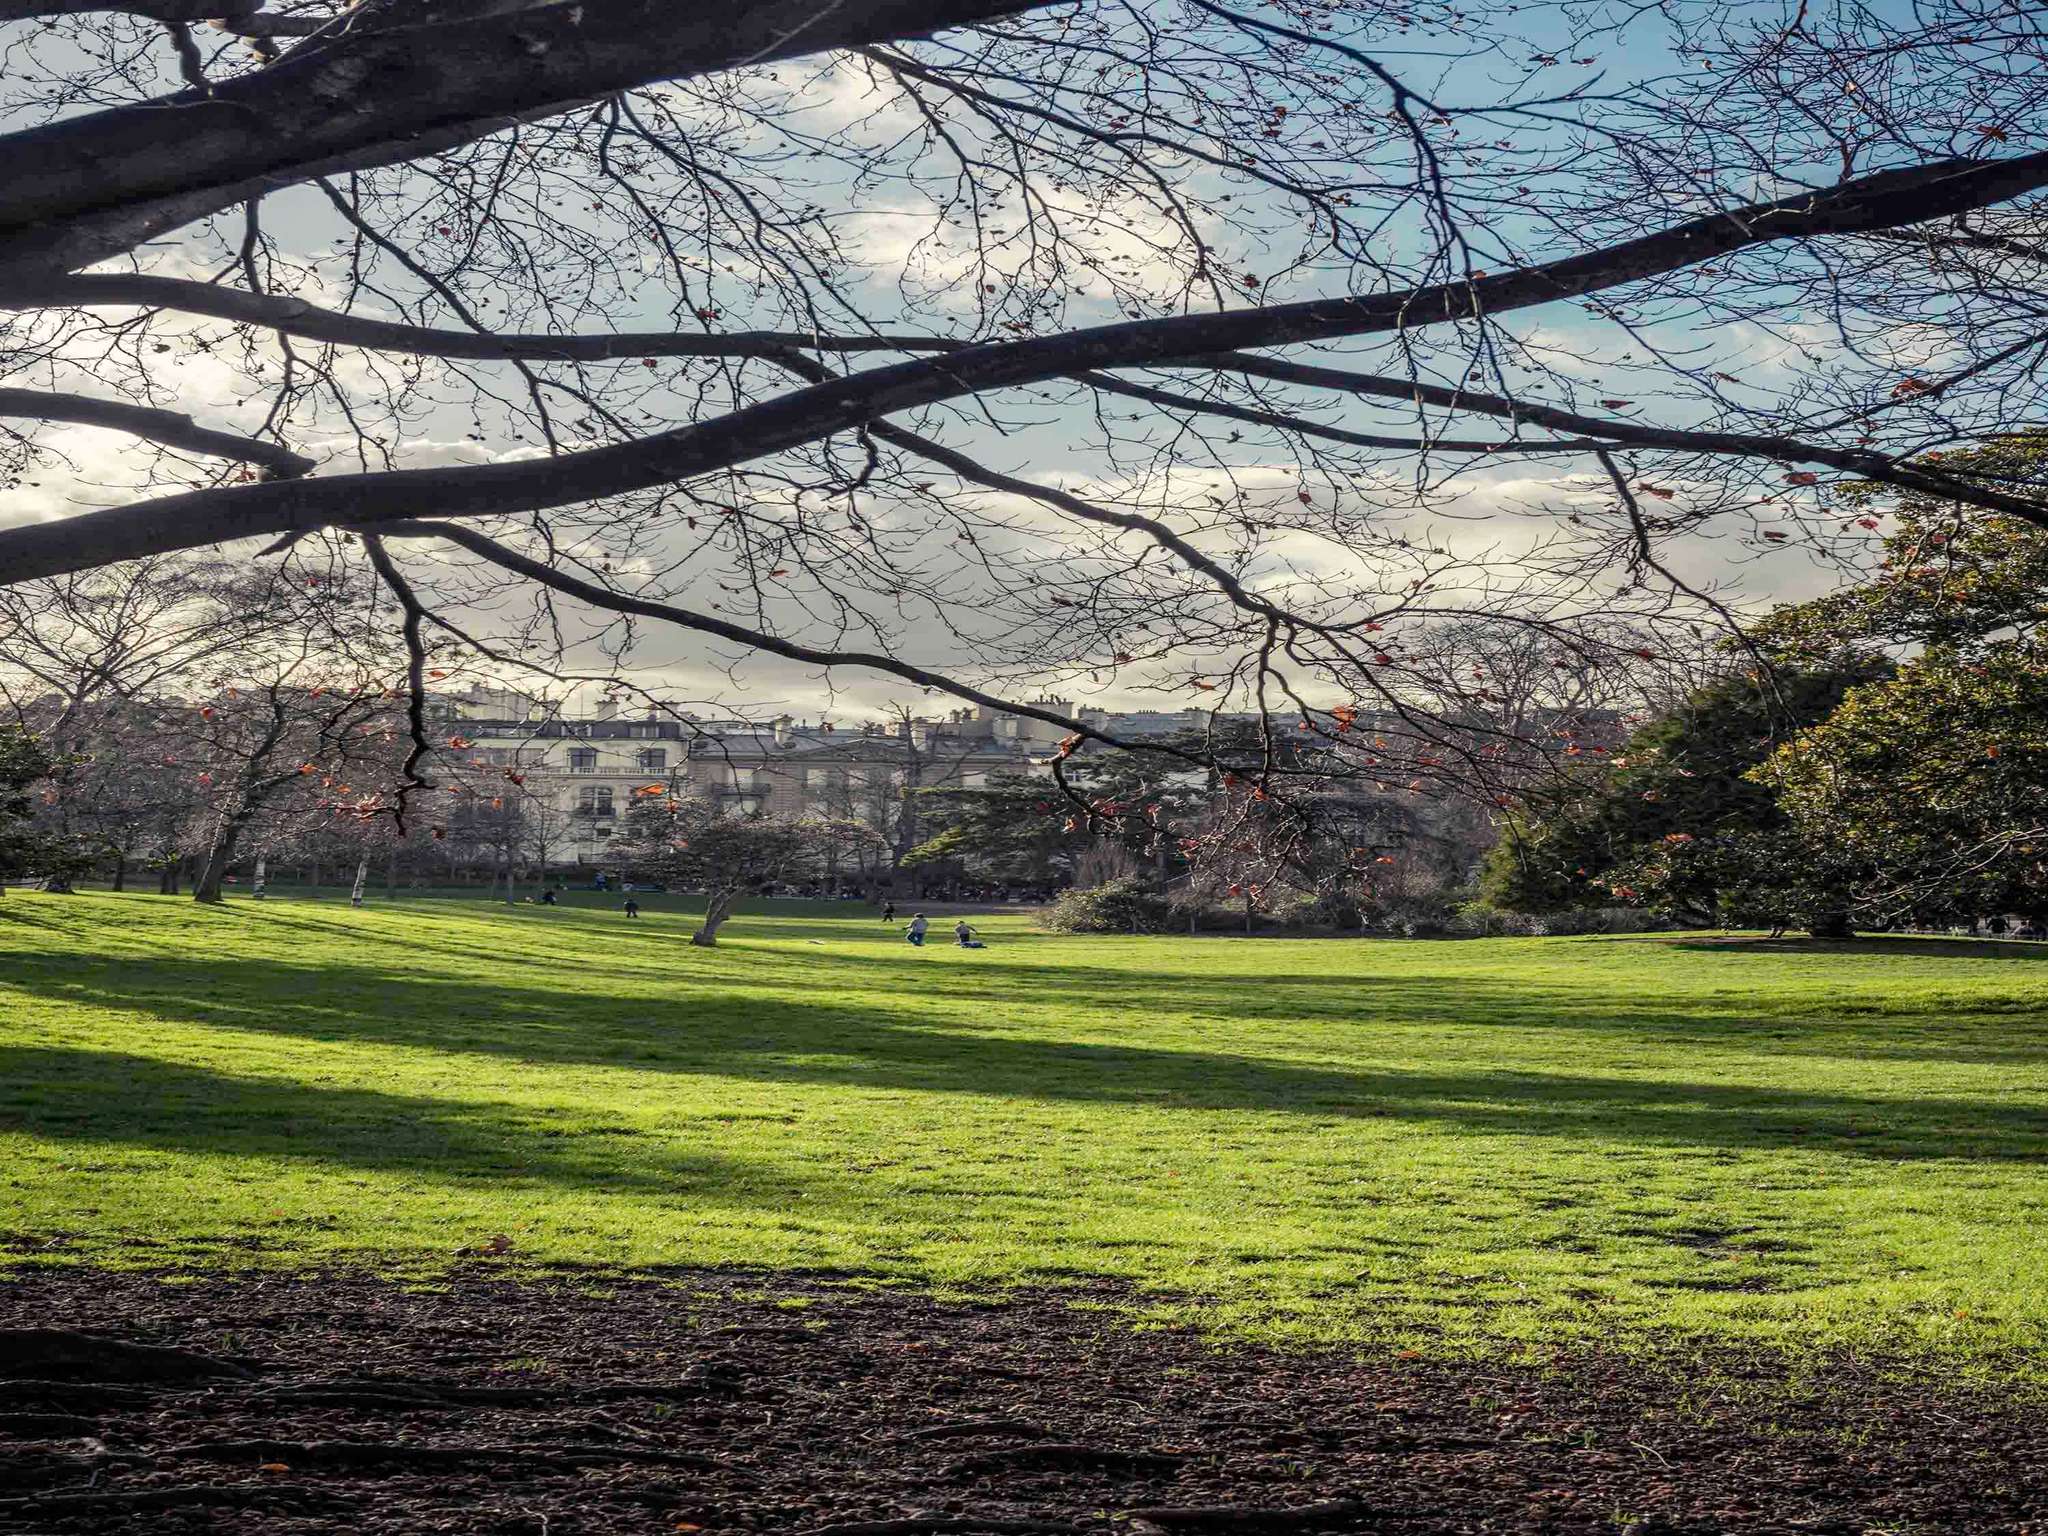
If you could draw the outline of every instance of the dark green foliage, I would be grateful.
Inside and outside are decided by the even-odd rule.
[[[1909,663],[1891,678],[1855,690],[1829,718],[1782,748],[1754,773],[1757,781],[1774,787],[1793,827],[1807,844],[1839,851],[1865,869],[1864,900],[1882,914],[1951,919],[2001,912],[2048,913],[2048,646],[2008,643],[1968,654],[1940,647]]]
[[[1021,884],[1043,884],[1068,878],[1078,857],[1092,844],[1085,829],[1065,825],[1076,813],[1066,809],[1057,787],[1043,778],[999,774],[980,787],[949,786],[923,791],[924,821],[933,833],[903,858],[906,868],[955,860],[981,877]]]
[[[1621,904],[1640,905],[1687,923],[1751,922],[1829,926],[1845,905],[1839,861],[1800,842],[1767,786],[1748,775],[1779,746],[1830,714],[1852,686],[1884,674],[1889,664],[1864,658],[1825,670],[1734,677],[1702,690],[1671,714],[1638,730],[1608,764],[1564,786],[1510,825],[1483,871],[1482,896],[1498,908],[1531,912]]]
[[[32,822],[34,798],[32,786],[55,771],[57,761],[41,741],[15,725],[0,726],[0,881],[31,873],[61,878],[75,872],[70,851],[35,833]]]
[[[1989,515],[1942,500],[1862,485],[1847,488],[1848,510],[1897,518],[1884,541],[1884,560],[1870,581],[1818,600],[1778,610],[1753,631],[1758,641],[1785,657],[1811,657],[1863,642],[1922,649],[1892,677],[1859,687],[1824,721],[1780,749],[1751,777],[1775,793],[1801,843],[1849,869],[1862,906],[1875,916],[1944,920],[2048,909],[2048,813],[2048,529],[2018,517]],[[1939,468],[1983,477],[2008,493],[2038,498],[2048,512],[2048,432],[2034,430],[1943,456]]]
[[[2020,518],[1993,514],[1867,482],[1844,487],[1842,512],[1877,527],[1882,513],[1897,519],[1883,541],[1883,559],[1872,579],[1822,598],[1778,609],[1750,630],[1753,641],[1797,664],[1811,665],[1850,646],[1970,646],[1997,638],[2023,638],[2036,634],[2048,619],[2048,529]],[[2048,509],[2048,430],[1996,439],[1973,449],[1945,454],[1936,468],[1981,476],[2003,492],[2040,498]]]

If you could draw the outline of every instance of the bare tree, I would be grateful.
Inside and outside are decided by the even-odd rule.
[[[405,749],[394,744],[396,652],[385,645],[374,592],[323,558],[244,570],[225,562],[168,557],[0,588],[0,694],[18,720],[49,742],[54,762],[37,818],[57,841],[108,857],[119,889],[131,858],[153,856],[165,873],[164,890],[175,890],[181,867],[195,854],[200,899],[217,901],[221,881],[238,852],[259,852],[330,815],[343,781],[356,780],[346,814],[383,809]]]
[[[691,632],[721,664],[749,654],[888,676],[1102,735],[1009,687],[1027,675],[1155,687],[1329,729],[1338,709],[1403,711],[1426,734],[1439,715],[1415,664],[1443,624],[1504,621],[1583,655],[1623,630],[1654,653],[1726,602],[1682,557],[1718,540],[1721,560],[1840,559],[1862,537],[1834,514],[1833,484],[1865,481],[2040,521],[2039,504],[1932,455],[2034,416],[2043,354],[2044,28],[2019,0],[1936,0],[1926,7],[1517,4],[1429,14],[1372,0],[770,0],[712,11],[653,0],[310,0],[279,10],[175,0],[3,4],[12,175],[0,196],[7,475],[33,517],[0,532],[0,584],[222,545],[242,565],[314,549],[369,556],[406,611],[415,693],[428,630],[488,647],[632,649],[650,628]]]

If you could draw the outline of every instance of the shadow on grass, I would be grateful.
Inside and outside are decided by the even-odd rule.
[[[1869,936],[1846,940],[1823,940],[1806,937],[1771,938],[1745,935],[1682,937],[1647,935],[1635,940],[1677,950],[1707,952],[1724,957],[1782,957],[1788,955],[1821,955],[1846,959],[1875,955],[1948,960],[1961,959],[2048,963],[2048,943],[2028,940],[1994,940],[1961,938]]]
[[[659,1103],[664,1075],[1137,1106],[1180,1111],[1243,1111],[1332,1119],[1383,1118],[1487,1134],[1726,1149],[1807,1148],[1879,1160],[2048,1161],[2048,1115],[2029,1105],[1951,1098],[1876,1097],[1664,1078],[1482,1070],[1428,1072],[1300,1063],[1232,1052],[1048,1039],[989,1032],[991,1020],[1026,1017],[1045,999],[1009,968],[1007,990],[931,999],[920,1014],[827,1001],[670,978],[667,995],[494,984],[372,966],[243,959],[227,965],[169,958],[24,957],[11,980],[52,999],[263,1035],[379,1044],[502,1057],[519,1063],[622,1068],[649,1075],[635,1097]],[[338,1161],[389,1155],[360,1129],[388,1117],[360,1095],[162,1067],[203,1111],[192,1120],[209,1145],[320,1157],[332,1138]],[[429,1147],[417,1154],[421,1167],[503,1169],[575,1183],[616,1183],[630,1157],[616,1145],[596,1159],[533,1148],[533,1129],[499,1106],[399,1100],[389,1110],[400,1119],[417,1107]],[[1578,1024],[1605,1016],[1583,996],[1469,976],[1377,977],[1366,994],[1350,983],[1347,1017],[1434,1022],[1476,1016],[1514,1029],[1548,1009]],[[1093,1005],[1164,1012],[1198,1006],[1225,1018],[1246,1003],[1246,979],[1163,981],[1123,972],[1128,995],[1065,979]],[[38,1063],[63,1070],[73,1113],[118,1138],[124,1093],[89,1094],[96,1059],[118,1078],[160,1069],[142,1057],[28,1053],[6,1080],[33,1084]],[[1677,1014],[1703,1036],[1727,1026],[1720,1014]],[[1286,1012],[1275,983],[1260,982],[1260,1013]],[[818,967],[760,950],[749,967],[782,958],[816,985]],[[682,1168],[649,1176],[661,1188],[690,1175]],[[237,1128],[247,1112],[257,1147],[241,1146]],[[621,985],[614,951],[601,977]]]
[[[119,1052],[60,1047],[0,1047],[0,1128],[46,1139],[287,1160],[308,1165],[418,1174],[444,1184],[544,1183],[599,1192],[701,1196],[711,1191],[721,1203],[783,1210],[799,1198],[819,1196],[830,1176],[791,1177],[765,1164],[680,1150],[629,1125],[590,1125],[585,1107],[554,1114],[512,1106],[321,1086],[284,1077],[235,1074]]]

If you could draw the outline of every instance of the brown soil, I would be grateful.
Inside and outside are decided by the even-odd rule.
[[[861,1536],[1287,1533],[1325,1531],[1419,1533],[1967,1533],[2048,1536],[2048,1409],[1843,1369],[1802,1390],[1738,1362],[1714,1362],[1716,1386],[1593,1356],[1528,1368],[1218,1347],[1181,1331],[1140,1331],[1076,1293],[981,1306],[799,1279],[716,1273],[575,1285],[474,1276],[430,1292],[366,1277],[211,1276],[170,1285],[139,1275],[51,1268],[0,1279],[0,1532],[512,1533],[782,1532]]]

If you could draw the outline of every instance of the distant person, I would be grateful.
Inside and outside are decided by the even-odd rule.
[[[976,930],[963,918],[956,922],[954,930],[959,947],[966,949],[985,949],[985,944],[976,937]]]
[[[595,877],[593,884],[594,889],[601,892],[609,890],[608,879],[606,873],[600,872]]]
[[[558,904],[556,894],[553,889],[544,889],[540,897],[540,904],[554,906]]]
[[[914,915],[907,927],[906,937],[912,945],[922,947],[929,924],[925,914],[919,913]]]
[[[628,919],[637,919],[640,909],[637,900],[629,895],[623,905],[623,910]]]
[[[895,916],[895,906],[892,900],[886,900],[883,905],[881,912],[881,920],[885,923],[893,923]]]

